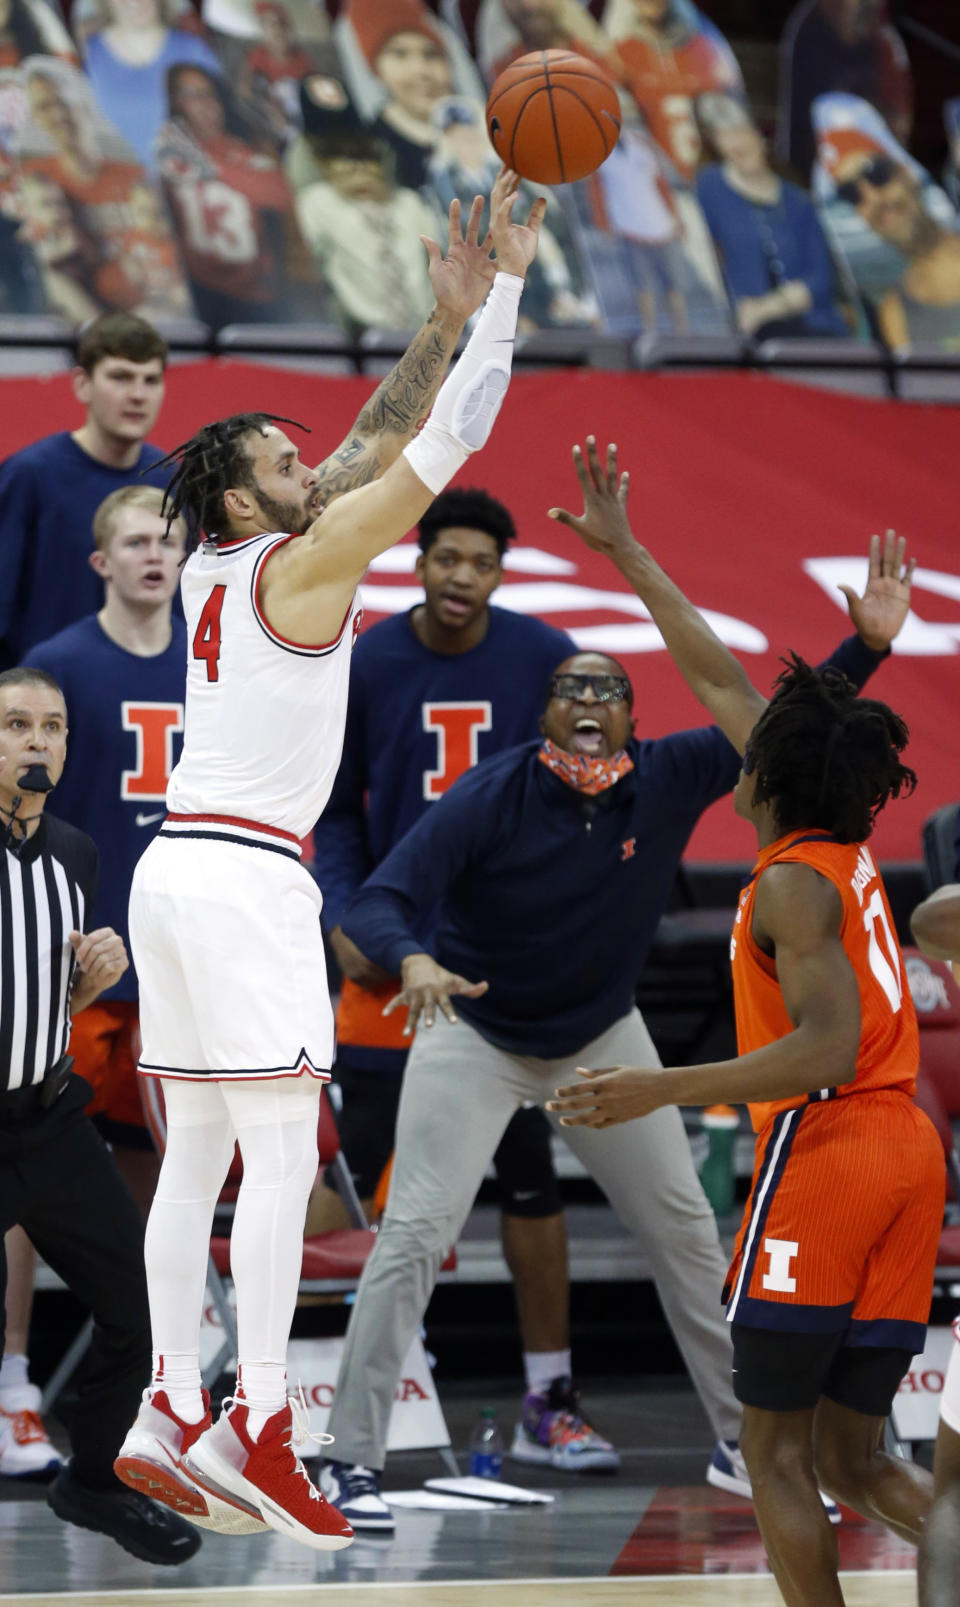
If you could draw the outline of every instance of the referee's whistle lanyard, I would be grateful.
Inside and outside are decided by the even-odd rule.
[[[14,796],[11,810],[7,811],[0,806],[0,840],[2,846],[18,856],[29,839],[27,828],[35,820],[39,820],[42,811],[35,816],[21,817],[17,813],[23,798],[18,794]]]
[[[20,780],[21,791],[15,794],[9,811],[0,806],[0,840],[5,847],[18,856],[29,839],[27,828],[32,822],[41,818],[42,808],[34,815],[24,817],[17,814],[23,800],[23,793],[44,794],[50,791],[54,785],[45,766],[39,763],[28,766]],[[15,829],[19,827],[19,836]]]

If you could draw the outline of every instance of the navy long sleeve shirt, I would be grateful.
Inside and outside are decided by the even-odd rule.
[[[369,958],[396,975],[405,957],[424,948],[415,935],[420,913],[437,906],[434,954],[441,964],[473,981],[488,980],[490,990],[478,1000],[457,996],[456,1010],[491,1042],[510,1052],[555,1058],[573,1054],[630,1011],[641,971],[667,903],[684,849],[702,811],[735,786],[741,759],[718,726],[627,743],[635,768],[611,789],[591,799],[575,792],[541,763],[538,740],[493,756],[465,774],[389,853],[344,913],[343,930]],[[851,637],[828,660],[861,686],[881,658]]]

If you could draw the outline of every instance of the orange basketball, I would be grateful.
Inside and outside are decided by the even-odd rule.
[[[510,64],[494,81],[486,107],[487,127],[494,149],[505,164],[527,180],[546,185],[574,182],[594,172],[611,152],[619,136],[621,119],[616,87],[603,68],[584,56],[565,50],[551,49],[529,53]]]

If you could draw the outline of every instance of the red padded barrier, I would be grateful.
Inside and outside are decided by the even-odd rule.
[[[633,527],[698,605],[719,612],[767,640],[765,650],[740,654],[759,688],[768,689],[789,646],[816,662],[846,631],[844,599],[812,579],[804,561],[864,554],[869,533],[892,526],[908,537],[920,563],[914,610],[928,628],[923,652],[895,655],[870,686],[907,718],[913,735],[908,755],[921,780],[915,796],[887,808],[872,839],[879,859],[919,860],[922,819],[960,791],[960,724],[957,720],[957,654],[960,643],[960,566],[956,538],[957,410],[844,396],[748,373],[660,374],[557,371],[515,375],[490,447],[463,470],[461,483],[484,485],[511,506],[521,542],[561,561],[560,572],[511,569],[499,600],[514,597],[562,627],[617,627],[642,625],[617,571],[545,515],[552,503],[579,508],[569,452],[589,432],[620,442],[622,466],[631,469]],[[373,387],[370,379],[305,375],[250,363],[210,360],[173,367],[156,441],[172,447],[201,424],[226,413],[255,407],[302,419],[314,432],[299,438],[306,458],[317,463],[341,441]],[[638,731],[649,736],[701,723],[704,716],[649,630],[625,649],[607,637],[603,645],[625,659],[635,681]],[[78,412],[67,375],[0,381],[0,457],[51,430],[77,427]],[[755,836],[724,799],[710,810],[690,843],[692,859],[747,861],[755,851]],[[366,625],[397,604],[412,574],[373,570],[364,591]]]

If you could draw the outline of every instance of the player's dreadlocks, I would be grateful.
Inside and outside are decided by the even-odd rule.
[[[245,445],[245,437],[255,431],[263,436],[267,426],[274,424],[291,425],[306,430],[298,421],[271,414],[257,412],[234,415],[205,426],[151,468],[151,474],[159,467],[176,464],[176,468],[165,493],[162,511],[169,527],[177,517],[184,516],[188,527],[187,552],[193,551],[203,535],[213,538],[225,535],[228,527],[223,498],[226,490],[235,487],[256,490],[252,459]]]
[[[814,669],[792,653],[776,684],[777,690],[749,736],[749,756],[757,775],[754,802],[771,802],[783,833],[805,828],[824,828],[842,842],[860,842],[869,836],[880,808],[890,799],[912,791],[917,781],[914,771],[900,762],[899,756],[910,740],[906,723],[883,702],[856,696],[856,688],[835,668]]]

